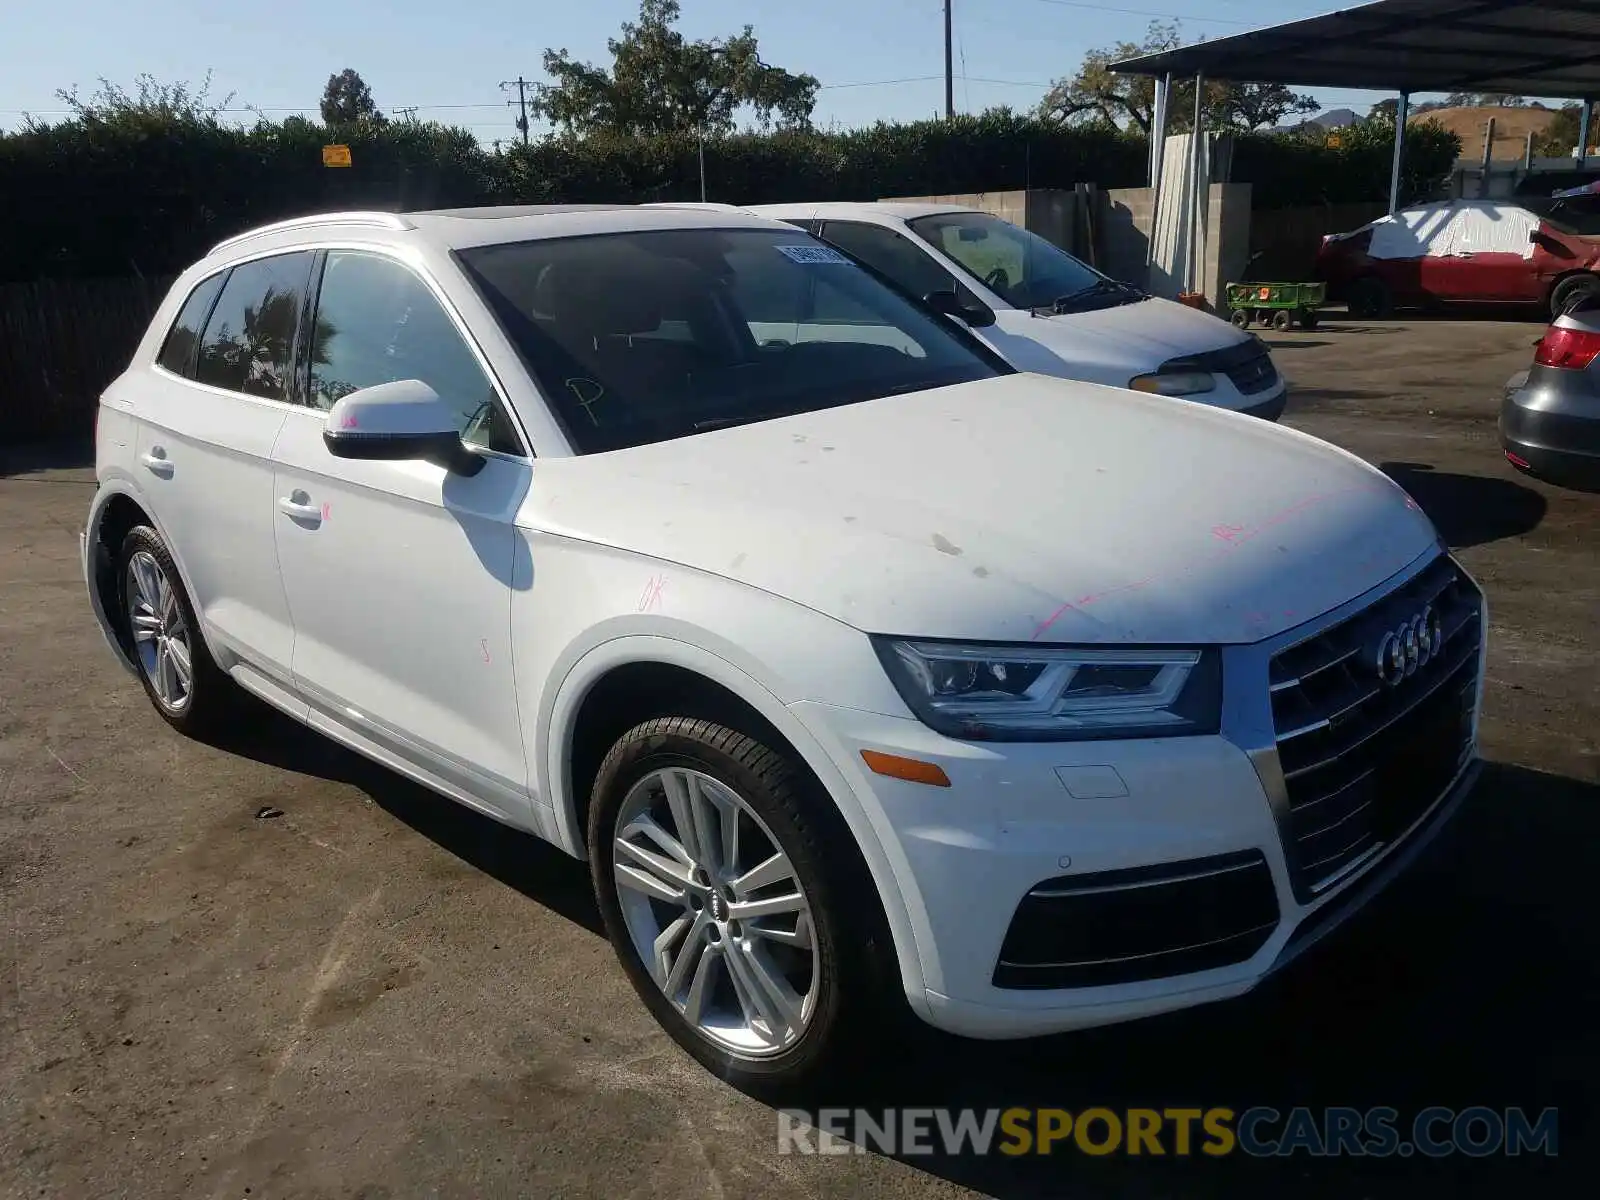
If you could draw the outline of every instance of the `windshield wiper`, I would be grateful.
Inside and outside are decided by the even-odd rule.
[[[1130,298],[1144,298],[1146,294],[1142,290],[1130,285],[1110,278],[1106,278],[1055,299],[1047,306],[1035,306],[1048,308],[1051,313],[1058,314],[1070,311],[1070,306],[1076,301],[1114,292],[1121,292],[1129,294]]]

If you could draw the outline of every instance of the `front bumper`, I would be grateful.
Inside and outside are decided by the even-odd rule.
[[[1473,691],[1459,764],[1431,778],[1426,795],[1400,806],[1404,821],[1384,830],[1371,849],[1308,875],[1308,848],[1318,835],[1303,830],[1300,784],[1286,790],[1266,695],[1267,664],[1279,647],[1306,638],[1304,627],[1264,645],[1228,648],[1223,735],[1169,739],[1037,744],[957,742],[911,720],[803,702],[796,713],[828,741],[889,848],[875,874],[890,875],[914,933],[917,964],[901,976],[922,986],[909,999],[930,1024],[979,1039],[1026,1037],[1128,1020],[1243,994],[1337,926],[1416,856],[1454,812],[1476,779],[1476,714],[1481,693],[1483,641],[1434,689],[1443,696],[1450,681]],[[1405,602],[1442,560],[1425,562],[1312,624],[1327,630],[1378,603]],[[860,751],[874,750],[939,764],[952,783],[943,789],[868,773]]]
[[[1289,395],[1287,385],[1281,381],[1276,394],[1264,402],[1241,408],[1236,410],[1248,415],[1275,422],[1281,417],[1287,406]]]

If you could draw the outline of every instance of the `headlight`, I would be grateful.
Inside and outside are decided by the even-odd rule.
[[[1142,375],[1132,379],[1128,386],[1134,390],[1160,395],[1177,397],[1212,392],[1216,387],[1214,373],[1201,371],[1185,371]]]
[[[1215,733],[1219,729],[1221,702],[1221,665],[1215,650],[1066,648],[922,642],[879,637],[873,643],[889,675],[910,708],[934,730],[962,739],[1030,741],[1176,736]]]

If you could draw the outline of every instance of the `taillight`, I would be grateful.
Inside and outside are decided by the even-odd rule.
[[[1552,327],[1548,329],[1536,348],[1535,363],[1541,366],[1577,370],[1587,369],[1600,352],[1600,332]]]

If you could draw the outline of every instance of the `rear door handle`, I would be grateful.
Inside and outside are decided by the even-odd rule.
[[[140,461],[148,470],[159,477],[170,478],[174,471],[174,465],[166,456],[165,450],[159,446],[155,446],[148,452],[140,455]]]
[[[317,505],[310,503],[309,498],[305,492],[297,490],[287,497],[283,497],[278,500],[278,506],[280,511],[293,519],[313,525],[320,525],[322,518],[321,510]]]

